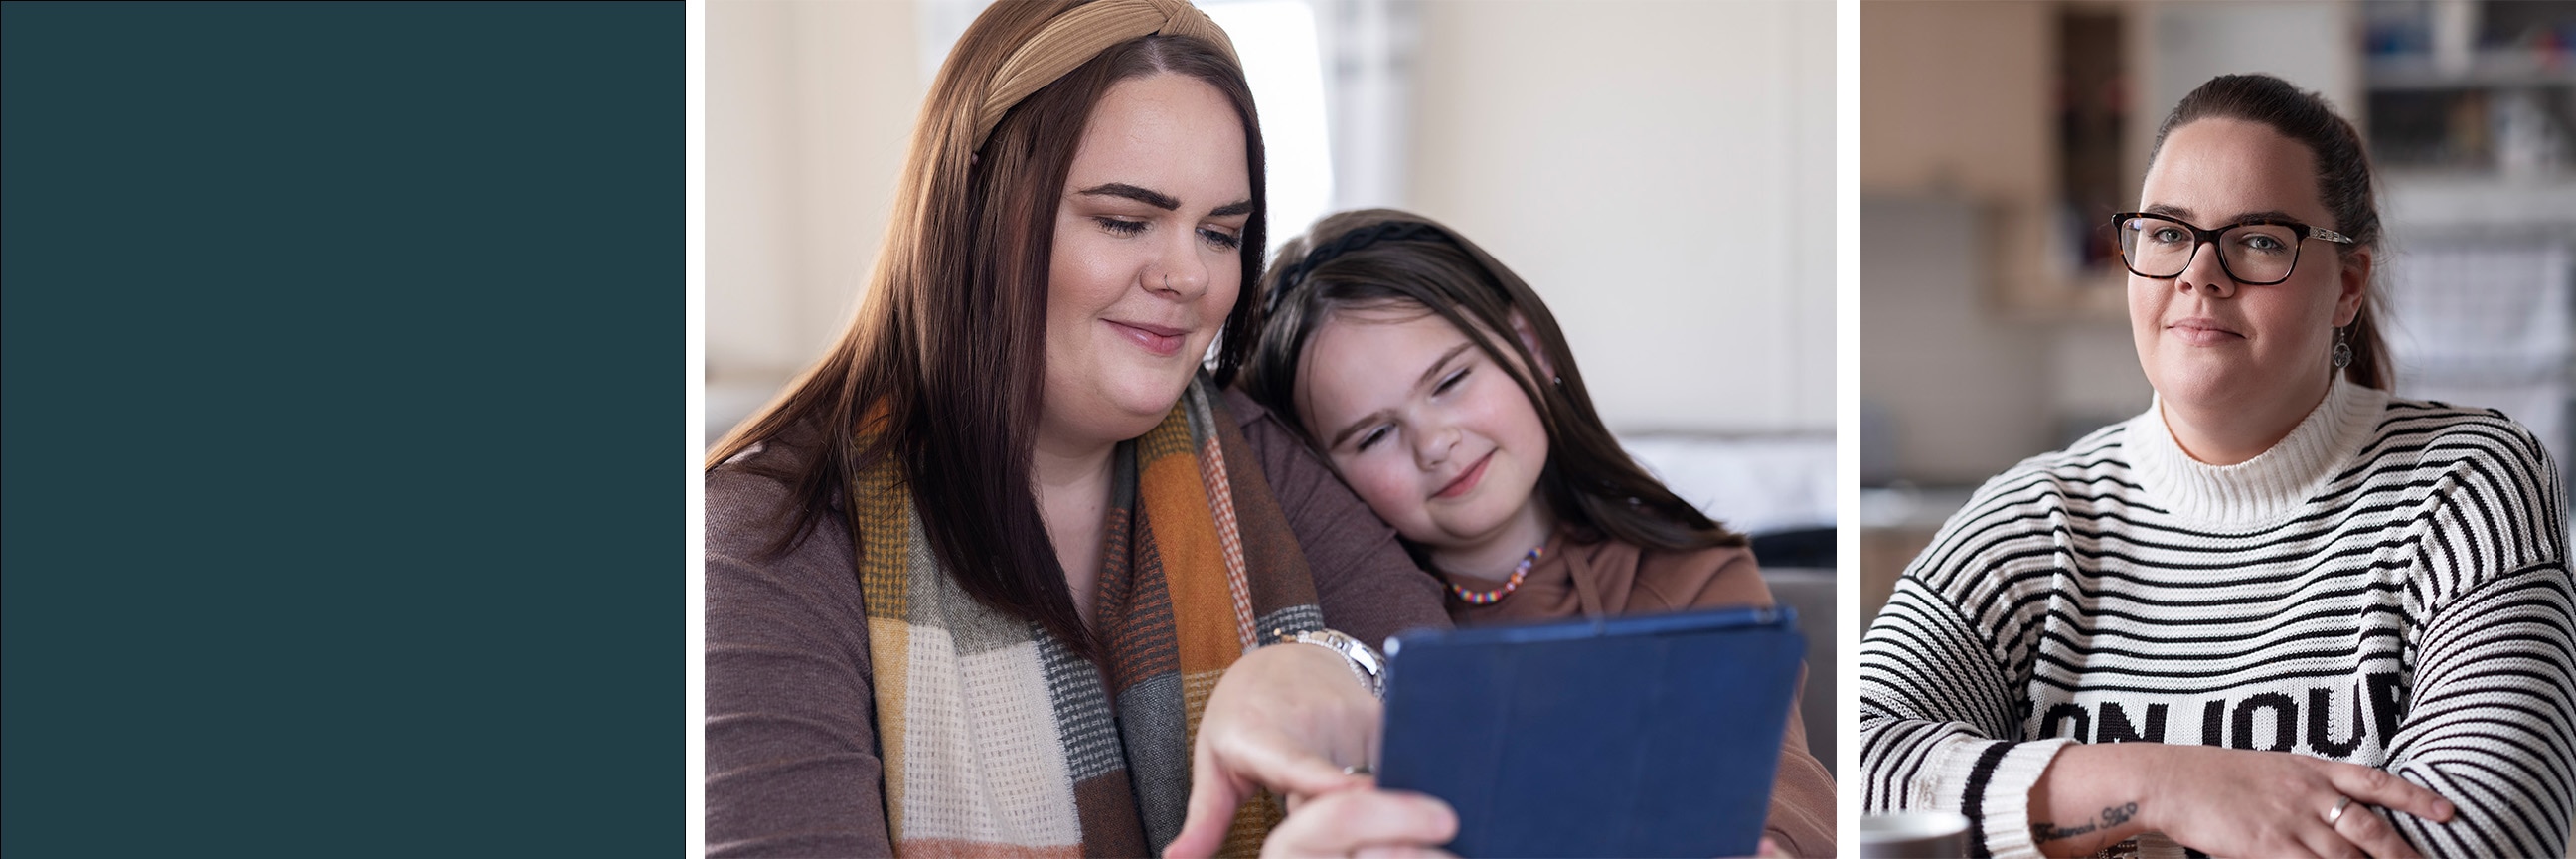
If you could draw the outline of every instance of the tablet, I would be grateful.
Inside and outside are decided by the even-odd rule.
[[[1387,644],[1385,724],[1377,773],[1380,786],[1439,796],[1459,814],[1460,834],[1446,849],[1460,856],[1752,856],[1761,837],[1803,649],[1791,610],[1776,606],[1400,634]]]

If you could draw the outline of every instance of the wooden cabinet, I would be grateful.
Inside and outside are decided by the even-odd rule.
[[[2064,212],[2058,123],[2059,33],[2068,4],[2040,2],[1866,2],[1861,22],[1861,181],[1864,194],[1937,195],[1965,198],[1982,213],[1979,235],[1994,306],[2010,318],[2115,317],[2123,311],[2119,289],[2069,263],[2063,249],[2081,240]]]

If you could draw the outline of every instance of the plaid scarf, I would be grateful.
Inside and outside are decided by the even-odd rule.
[[[860,476],[853,519],[861,541],[860,576],[867,614],[887,818],[896,852],[911,855],[1157,855],[1178,833],[1186,811],[1194,735],[1210,692],[1226,668],[1245,651],[1288,634],[1322,627],[1304,557],[1240,431],[1201,375],[1158,427],[1117,447],[1095,621],[1108,651],[1096,666],[1035,624],[1002,616],[969,598],[932,552],[897,465],[882,462]],[[1254,855],[1278,814],[1273,802],[1243,804],[1228,835],[1227,855]]]

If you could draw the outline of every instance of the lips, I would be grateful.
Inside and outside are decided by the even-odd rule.
[[[1462,496],[1473,490],[1479,484],[1495,453],[1490,451],[1472,466],[1432,496],[1435,499],[1447,499]]]
[[[2212,319],[2204,317],[2194,317],[2169,323],[2166,330],[2183,342],[2194,345],[2215,345],[2242,340],[2244,335]]]
[[[1110,320],[1103,320],[1117,332],[1148,352],[1159,357],[1168,357],[1178,353],[1184,345],[1189,330],[1156,324]]]

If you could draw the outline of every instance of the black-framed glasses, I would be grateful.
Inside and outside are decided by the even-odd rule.
[[[2295,269],[2304,239],[2312,238],[2349,245],[2354,240],[2338,232],[2285,219],[2252,218],[2211,231],[2167,216],[2140,212],[2115,214],[2112,223],[2126,268],[2139,276],[2158,279],[2178,277],[2188,266],[2202,243],[2216,246],[2223,271],[2239,285],[2275,285],[2286,280]]]

